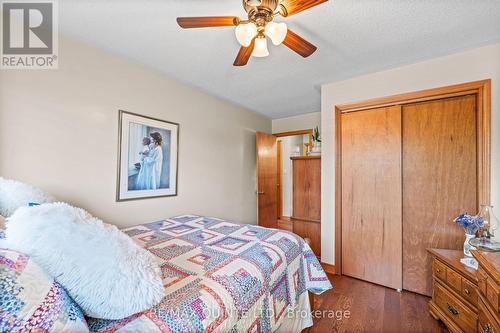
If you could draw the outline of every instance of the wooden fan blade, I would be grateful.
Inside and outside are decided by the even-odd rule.
[[[186,29],[189,28],[199,28],[214,27],[233,26],[237,25],[239,21],[239,17],[229,16],[219,16],[215,17],[181,17],[177,18],[177,22],[179,26]]]
[[[305,58],[313,54],[318,48],[289,29],[288,30],[286,37],[283,43],[285,45],[300,55]]]
[[[281,4],[281,9],[280,14],[285,17],[294,15],[300,12],[321,4],[328,1],[329,0],[284,0]]]
[[[254,38],[251,43],[248,47],[241,47],[239,52],[233,64],[235,66],[245,66],[248,62],[251,56],[254,49],[255,43],[255,38]]]

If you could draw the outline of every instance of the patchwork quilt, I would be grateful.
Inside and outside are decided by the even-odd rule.
[[[189,215],[185,215],[129,228],[123,231],[156,256],[162,271],[166,295],[160,304],[148,310],[118,321],[87,318],[91,332],[272,332],[276,331],[286,317],[296,316],[299,298],[308,291],[319,294],[332,287],[316,257],[304,240],[290,232],[249,225],[238,225],[221,219]]]
[[[18,333],[33,332],[70,332],[74,333],[89,332],[83,313],[79,307],[70,297],[61,285],[48,275],[26,255],[10,250],[0,248],[0,332]],[[0,229],[0,241],[3,235]]]

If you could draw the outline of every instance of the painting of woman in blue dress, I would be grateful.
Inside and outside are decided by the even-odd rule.
[[[177,156],[178,124],[168,123],[163,127],[151,126],[158,125],[159,120],[154,119],[142,122],[130,119],[125,125],[122,118],[121,127],[122,132],[120,138],[127,142],[127,146],[123,147],[123,141],[120,144],[121,160],[120,165],[120,188],[118,191],[118,200],[128,200],[134,198],[138,198],[155,196],[172,195],[176,195]],[[134,118],[139,116],[123,112],[122,117],[123,118]],[[126,155],[127,164],[124,163],[123,155]],[[127,174],[126,178],[121,175]],[[125,136],[123,133],[125,129]]]

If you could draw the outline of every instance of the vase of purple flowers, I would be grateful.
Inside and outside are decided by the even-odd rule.
[[[453,220],[454,222],[464,228],[465,234],[464,250],[464,255],[467,256],[472,257],[471,251],[476,249],[469,243],[471,239],[475,238],[477,232],[480,228],[483,225],[484,221],[479,215],[473,216],[466,214],[462,214]]]

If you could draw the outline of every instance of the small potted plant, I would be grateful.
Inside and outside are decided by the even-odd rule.
[[[312,137],[313,141],[313,147],[312,145],[311,155],[320,155],[321,153],[321,143],[320,134],[318,126],[316,126],[313,131]]]

